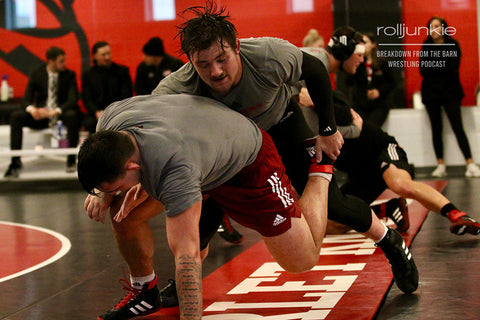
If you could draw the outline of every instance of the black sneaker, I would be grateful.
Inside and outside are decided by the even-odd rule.
[[[399,289],[408,294],[414,292],[418,287],[419,275],[413,258],[402,237],[398,231],[388,228],[387,234],[385,236],[376,246],[380,247],[384,253],[391,266],[394,279]]]
[[[452,221],[450,228],[450,232],[458,235],[462,235],[466,233],[469,233],[473,235],[477,235],[480,234],[480,223],[475,220],[463,212],[457,210],[454,210],[455,212],[450,213],[449,216],[450,218],[451,214],[456,214],[457,218]]]
[[[402,233],[408,230],[409,226],[409,219],[407,202],[405,198],[396,198],[388,201],[386,205],[386,216],[390,218],[397,226],[396,230]]]
[[[173,280],[168,280],[171,282],[160,292],[157,286],[157,277],[149,283],[144,284],[141,290],[136,289],[131,286],[128,280],[124,279],[119,279],[124,289],[128,291],[127,295],[112,309],[97,317],[97,320],[124,320],[134,318],[134,317],[147,315],[155,312],[162,308],[178,306],[178,301],[176,293],[175,284]],[[174,296],[166,296],[167,293],[172,295],[172,291]]]
[[[8,168],[4,175],[4,178],[18,178],[21,170],[22,168],[22,166],[17,164],[11,163]]]
[[[224,217],[217,231],[218,234],[225,240],[232,243],[237,244],[243,241],[243,235],[240,234],[231,224],[229,219],[227,215],[224,215]]]
[[[409,222],[408,209],[407,202],[405,198],[393,198],[386,202],[376,205],[371,206],[372,209],[379,218],[390,218],[397,226],[396,230],[400,232],[404,232],[408,230],[409,226]]]

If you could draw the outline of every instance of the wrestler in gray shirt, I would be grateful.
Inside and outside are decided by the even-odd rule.
[[[294,84],[300,79],[303,56],[301,51],[287,41],[277,38],[258,38],[240,39],[240,56],[243,67],[241,81],[225,96],[218,96],[200,79],[191,62],[186,63],[182,68],[163,79],[152,94],[165,94],[186,93],[211,97],[222,102],[231,108],[254,120],[257,125],[266,131],[279,122],[283,115],[292,95],[290,84]]]
[[[221,185],[230,179],[242,169],[254,161],[262,144],[261,130],[251,120],[232,110],[217,101],[203,97],[187,95],[150,95],[148,96],[138,96],[114,103],[105,110],[98,122],[97,131],[104,129],[128,132],[134,136],[140,149],[141,159],[141,184],[149,195],[163,203],[169,216],[175,215],[189,208],[196,202],[202,200],[202,191],[210,190]]]

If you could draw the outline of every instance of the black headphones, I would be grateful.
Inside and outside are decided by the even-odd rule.
[[[336,59],[340,61],[344,61],[348,59],[355,51],[356,45],[361,42],[355,39],[362,39],[361,34],[356,31],[352,28],[353,30],[347,34],[333,34],[328,44],[328,48],[331,53],[334,57]]]

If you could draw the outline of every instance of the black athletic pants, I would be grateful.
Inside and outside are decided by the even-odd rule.
[[[471,158],[472,156],[468,140],[464,130],[461,114],[461,104],[459,100],[451,100],[449,101],[444,101],[430,102],[425,104],[426,109],[431,123],[433,144],[435,153],[437,159],[444,159],[444,149],[442,135],[443,127],[441,113],[442,104],[446,113],[460,148],[465,159]]]

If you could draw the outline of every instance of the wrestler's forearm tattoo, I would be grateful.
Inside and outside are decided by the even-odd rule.
[[[182,256],[178,258],[176,271],[177,291],[180,307],[180,313],[181,319],[201,319],[202,313],[202,291],[201,272],[202,274],[201,264],[198,264],[193,257],[187,256]]]

